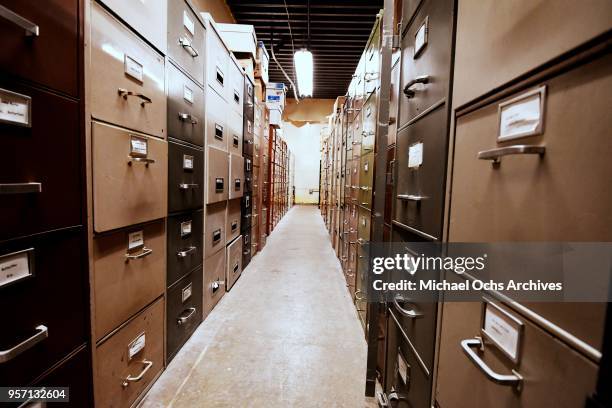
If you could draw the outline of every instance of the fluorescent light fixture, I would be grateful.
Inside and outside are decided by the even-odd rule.
[[[294,65],[297,77],[299,96],[312,96],[313,92],[313,57],[311,52],[305,49],[301,49],[294,54]]]

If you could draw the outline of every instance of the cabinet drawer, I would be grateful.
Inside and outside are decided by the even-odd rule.
[[[169,155],[168,164],[169,164],[168,177],[168,212],[172,213],[175,212],[200,208],[203,204],[204,170],[204,151],[172,141],[168,142]]]
[[[231,242],[240,235],[241,227],[241,204],[240,199],[228,200],[226,215],[226,233],[227,237],[226,242]]]
[[[211,22],[206,29],[207,40],[207,45],[208,57],[206,63],[208,69],[207,74],[207,80],[209,87],[215,91],[221,96],[223,100],[229,101],[227,97],[231,88],[231,75],[229,72],[230,61],[229,52],[226,47],[213,24]]]
[[[168,136],[178,139],[200,146],[204,146],[204,92],[202,88],[190,79],[171,63],[167,63],[167,70],[168,96],[167,102],[168,112]]]
[[[204,307],[204,317],[205,319],[226,292],[225,286],[226,256],[225,245],[223,249],[205,260],[204,273],[203,299]]]
[[[206,52],[205,47],[205,37],[206,33],[204,28],[195,14],[185,1],[177,0],[172,0],[168,2],[168,26],[167,47],[168,55],[182,67],[199,83],[204,85],[204,64]]]
[[[244,237],[240,236],[228,245],[226,251],[226,273],[225,277],[227,290],[229,291],[239,277],[242,271],[242,260],[243,242],[243,238]]]
[[[359,205],[371,210],[374,166],[374,162],[375,156],[373,152],[360,157],[360,183],[358,201]]]
[[[0,308],[4,311],[0,316],[1,331],[0,336],[0,350],[7,351],[25,341],[32,345],[20,352],[4,354],[0,366],[0,376],[3,386],[22,386],[27,385],[87,340],[88,329],[86,323],[88,319],[87,270],[82,267],[86,264],[85,253],[85,244],[82,231],[73,229],[72,232],[57,232],[44,234],[31,238],[9,241],[0,246],[0,265],[4,276],[9,270],[17,271],[22,270],[24,278],[0,286]]]
[[[209,88],[206,91],[207,100],[206,101],[206,142],[207,146],[216,148],[227,152],[228,148],[228,141],[231,137],[231,130],[227,123],[228,113],[229,115],[227,103],[221,98],[217,92]]]
[[[401,61],[398,61],[393,67],[391,73],[390,95],[389,108],[389,123],[387,141],[388,146],[394,145],[396,143],[396,139],[398,126],[398,104],[400,96],[400,77]]]
[[[244,113],[244,85],[245,87],[244,73],[242,69],[233,58],[230,57],[230,76],[231,86],[227,88],[228,94],[226,98],[228,102],[232,107],[232,110],[242,117]]]
[[[365,95],[375,92],[378,88],[380,76],[379,60],[380,52],[380,34],[381,30],[380,25],[380,18],[376,19],[375,27],[372,34],[365,53],[365,64],[364,81]]]
[[[207,184],[208,182],[206,204],[210,204],[227,200],[229,196],[229,190],[231,187],[231,183],[229,179],[229,158],[227,152],[216,149],[212,147],[208,147],[208,156],[206,164],[207,172]]]
[[[176,282],[179,278],[190,272],[202,264],[203,256],[203,214],[202,209],[191,213],[181,214],[168,217],[167,224],[167,285],[170,286]]]
[[[383,214],[384,223],[390,226],[392,221],[393,195],[393,191],[396,183],[395,180],[395,146],[393,145],[387,149],[386,156],[386,168],[385,189],[385,193],[384,216]]]
[[[167,310],[166,314],[167,318],[166,329],[166,345],[167,363],[172,359],[196,329],[202,321],[203,311],[203,268],[199,267],[179,281],[171,288],[167,291]]]
[[[96,349],[96,356],[98,364],[95,378],[96,388],[96,406],[123,407],[130,407],[133,403],[157,376],[163,368],[164,360],[163,348],[164,344],[164,299],[160,298],[144,310]],[[141,378],[139,381],[133,378]]]
[[[162,140],[137,133],[133,133],[121,128],[93,122],[92,127],[93,185],[94,211],[94,228],[97,233],[165,217],[167,212],[168,143]]]
[[[371,212],[363,207],[358,207],[358,224],[357,228],[358,234],[358,240],[362,242],[368,242],[370,239],[370,232]]]
[[[22,27],[3,18],[0,21],[0,38],[2,38],[2,53],[0,53],[0,70],[15,75],[48,87],[75,96],[79,95],[78,74],[79,42],[79,2],[75,0],[52,0],[41,2],[34,0],[2,0],[0,4],[11,11],[37,25],[39,29],[39,35],[35,36],[27,34]]]
[[[252,257],[256,252],[256,247],[253,241],[253,236],[252,230],[255,224],[253,224],[250,230],[243,234],[242,262],[242,270],[244,270],[250,262]]]
[[[251,121],[255,121],[255,98],[254,85],[251,79],[248,75],[244,75],[244,91],[243,95],[244,103],[244,116],[251,120]]]
[[[244,232],[251,228],[252,220],[252,204],[253,202],[251,193],[245,193],[241,200],[241,217],[242,215],[241,224],[241,231]]]
[[[253,122],[251,118],[249,118],[245,115],[243,119],[243,136],[244,136],[243,140],[242,153],[248,156],[252,156],[254,152],[254,135],[253,130],[254,132]]]
[[[227,142],[227,151],[232,154],[238,155],[242,155],[243,147],[243,118],[236,111],[232,110],[227,113],[228,115],[227,123],[230,131],[228,135]]]
[[[221,202],[206,206],[205,233],[204,239],[205,249],[205,258],[208,258],[225,247],[226,242],[226,213],[227,201]]]
[[[30,87],[10,85],[1,80],[0,85],[0,97],[4,103],[28,103],[28,97],[31,104],[30,127],[7,123],[0,123],[0,151],[4,152],[0,165],[0,241],[26,235],[82,224],[81,159],[81,140],[79,136],[79,108],[77,103]]]
[[[232,199],[239,198],[243,196],[244,188],[244,159],[241,155],[229,154],[230,168],[230,176],[229,197],[230,201]]]
[[[89,70],[91,79],[91,114],[94,118],[160,137],[166,137],[166,100],[164,76],[164,58],[134,34],[95,2],[92,2],[91,33],[91,60]],[[127,2],[116,0],[116,3],[135,5],[141,2]],[[150,25],[158,30],[160,26]]]

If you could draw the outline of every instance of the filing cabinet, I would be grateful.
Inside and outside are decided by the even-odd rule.
[[[359,196],[358,201],[359,205],[367,209],[371,209],[372,205],[373,177],[375,168],[374,167],[375,153],[369,153],[360,157],[359,180],[361,184],[359,188]]]
[[[244,92],[245,82],[244,78],[245,76],[244,72],[233,56],[233,54],[230,54],[229,59],[230,86],[226,89],[228,93],[226,99],[232,110],[238,114],[242,119],[244,108]]]
[[[401,65],[399,52],[394,54],[395,63],[392,69],[391,74],[389,110],[389,123],[387,139],[387,145],[390,146],[396,144],[397,128],[398,130],[399,98],[403,96],[400,93],[400,77]]]
[[[380,80],[380,69],[379,64],[381,33],[380,23],[381,17],[377,16],[376,21],[369,40],[365,53],[364,85],[366,98],[367,95],[376,91]]]
[[[241,224],[241,232],[246,232],[251,228],[252,212],[252,196],[249,192],[243,195],[241,202],[241,217],[242,215]]]
[[[168,176],[168,212],[172,213],[182,211],[196,209],[202,207],[203,203],[204,171],[204,151],[170,140],[168,142],[169,157],[168,161],[169,165]]]
[[[362,207],[358,207],[357,211],[358,221],[357,229],[358,233],[358,240],[364,242],[368,242],[370,239],[370,232],[371,214],[370,210],[366,209]]]
[[[385,189],[385,198],[383,219],[385,224],[389,226],[391,225],[392,221],[393,201],[394,203],[393,191],[396,183],[395,170],[395,152],[396,148],[395,145],[391,145],[391,146],[387,148],[386,157],[386,166]]]
[[[239,277],[242,271],[242,262],[243,240],[242,235],[227,245],[226,252],[226,270],[225,279],[227,292],[231,289]]]
[[[353,135],[352,148],[353,158],[358,158],[361,154],[361,148],[363,136],[364,131],[362,127],[362,113],[360,110],[352,124],[353,126]]]
[[[252,257],[255,253],[253,247],[254,244],[252,238],[253,236],[252,231],[254,223],[250,230],[243,235],[243,247],[241,256],[242,258],[242,264],[241,269],[243,270],[247,267],[250,262]]]
[[[206,142],[207,146],[216,148],[228,152],[229,139],[232,137],[230,128],[232,127],[227,123],[228,114],[227,103],[223,100],[219,94],[212,89],[208,88],[206,91]]]
[[[230,175],[229,198],[230,200],[242,197],[244,192],[244,170],[245,164],[244,159],[241,155],[229,154]]]
[[[238,114],[235,110],[231,110],[227,112],[228,117],[227,121],[227,125],[229,130],[227,141],[227,151],[231,154],[241,156],[243,149],[243,119],[242,114]]]
[[[223,250],[218,252],[206,259],[204,265],[204,277],[203,294],[204,312],[203,317],[206,318],[226,292],[225,286],[226,256],[225,245]]]
[[[214,90],[224,100],[229,102],[227,98],[231,88],[230,59],[229,53],[210,16],[206,14],[202,13],[202,17],[207,21],[206,37],[207,57],[206,61],[207,71],[207,82],[210,88]]]
[[[241,199],[234,199],[228,201],[226,212],[226,242],[231,242],[240,235],[241,229]]]
[[[148,304],[164,293],[166,282],[166,238],[165,219],[142,225],[95,237],[93,241],[93,284],[95,316],[94,321],[95,340],[99,340],[116,328]]]
[[[242,153],[247,156],[253,156],[254,152],[254,128],[253,119],[248,117],[245,112],[243,120],[243,149]],[[246,113],[246,106],[245,111]]]
[[[193,333],[202,321],[203,307],[203,272],[202,265],[174,284],[167,292],[167,310],[166,314],[167,320],[166,324],[167,338],[166,348],[167,362],[171,360]]]
[[[374,152],[376,130],[377,124],[377,110],[376,106],[377,102],[377,94],[373,93],[368,98],[361,112],[362,121],[363,121],[362,125],[363,129],[361,133],[361,156]]]
[[[252,159],[248,156],[244,156],[244,175],[245,173],[244,182],[245,180],[244,187],[244,192],[252,193],[254,196],[256,193],[254,190],[254,178],[255,176],[253,170]]]
[[[204,146],[204,90],[195,82],[190,79],[170,62],[166,66],[168,90],[167,101],[168,134],[170,137],[194,144],[200,146]]]
[[[127,128],[164,138],[166,137],[166,112],[167,108],[164,77],[165,67],[164,58],[94,1],[92,5],[91,26],[91,51],[90,77],[95,79],[90,82],[91,116],[97,119]],[[165,15],[165,1],[154,2],[152,8],[164,7],[160,12]],[[113,5],[128,4],[141,8],[136,3],[112,0]],[[157,31],[161,25],[149,25]]]
[[[206,206],[205,223],[204,250],[205,258],[208,258],[225,247],[226,242],[226,221],[227,201],[221,202]]]
[[[167,287],[173,285],[176,281],[202,264],[203,254],[203,210],[196,211],[169,216],[167,220]]]
[[[164,368],[164,298],[161,297],[128,322],[102,344],[98,346],[95,352],[97,361],[96,374],[96,406],[128,407],[132,405]]]
[[[198,83],[204,85],[205,60],[204,59],[206,54],[205,45],[206,32],[199,18],[194,12],[187,2],[180,0],[169,0],[167,20],[168,18],[167,52],[171,59],[175,61],[188,72],[191,77],[195,79]]]
[[[227,200],[229,196],[229,189],[234,187],[233,186],[229,179],[229,159],[228,155],[225,151],[219,150],[213,147],[207,147],[208,155],[206,163],[207,173],[207,193],[206,204],[212,204],[218,202]]]
[[[94,222],[94,228],[97,233],[165,217],[167,213],[167,174],[168,144],[164,140],[97,122],[92,122],[92,134]]]

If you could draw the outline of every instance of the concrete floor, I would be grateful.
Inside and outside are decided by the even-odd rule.
[[[233,288],[222,300],[170,364],[142,402],[141,407],[365,407],[373,406],[372,400],[364,398],[366,362],[366,345],[362,329],[346,287],[339,263],[331,247],[328,235],[318,209],[314,206],[295,206],[283,219],[268,239],[265,249],[255,257]]]

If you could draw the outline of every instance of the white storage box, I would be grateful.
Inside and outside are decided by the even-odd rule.
[[[282,110],[278,108],[270,108],[269,111],[269,124],[275,126],[280,127],[282,123]]]
[[[236,54],[249,54],[255,60],[257,57],[257,40],[255,30],[253,25],[235,24],[223,24],[217,23],[216,25],[226,45],[228,46],[229,50]],[[241,55],[236,58],[242,58]]]
[[[259,41],[257,45],[257,55],[256,62],[255,77],[261,78],[266,85],[269,81],[269,56],[264,44],[262,41]]]
[[[283,110],[285,105],[285,83],[269,83],[266,85],[266,89],[265,102],[269,109],[277,108],[278,109]]]

